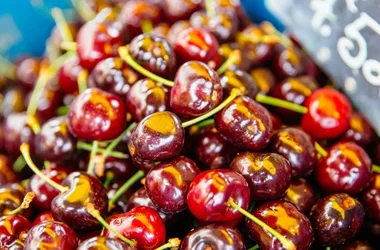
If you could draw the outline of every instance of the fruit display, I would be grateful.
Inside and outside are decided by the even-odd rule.
[[[47,44],[45,53],[41,58],[26,56],[12,63],[2,58],[0,65],[7,74],[0,77],[1,110],[0,145],[0,249],[24,250],[125,250],[129,249],[232,250],[380,249],[380,166],[380,141],[369,123],[313,61],[291,34],[280,33],[269,22],[257,23],[249,20],[240,2],[235,0],[84,0],[77,6],[78,18],[68,22],[60,9],[52,10],[56,25]]]

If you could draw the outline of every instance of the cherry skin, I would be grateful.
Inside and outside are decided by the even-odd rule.
[[[184,156],[180,156],[172,160],[160,163],[147,174],[145,183],[145,187],[149,197],[152,201],[161,211],[169,213],[175,213],[183,211],[187,206],[186,199],[190,184],[193,180],[200,172],[200,170],[192,160]]]
[[[13,188],[11,184],[6,184],[6,185],[0,187],[0,216],[2,216],[6,215],[13,210],[19,207],[23,201],[25,194],[24,190],[20,190]],[[25,216],[30,215],[30,211],[28,211],[29,209],[27,210],[23,210],[21,214]]]
[[[334,246],[344,244],[353,239],[363,224],[365,211],[362,206],[358,201],[346,194],[342,193],[343,194],[333,194],[321,199],[313,206],[310,214],[310,218],[314,231],[314,236],[318,242],[320,244],[324,246]]]
[[[169,110],[169,100],[170,92],[168,88],[162,84],[147,78],[138,81],[131,87],[127,95],[126,101],[128,112],[131,113],[133,120],[138,122],[142,120],[143,118],[156,112]]]
[[[380,223],[380,201],[379,203],[380,197],[380,174],[373,174],[369,185],[361,195],[361,199],[360,200],[365,210],[366,214],[367,217],[374,221],[378,223]]]
[[[253,98],[258,94],[259,90],[259,88],[254,81],[250,75],[244,71],[237,69],[233,69],[235,70],[226,70],[221,77],[221,83],[223,87],[223,94],[226,99],[230,94],[233,89],[238,89],[241,93],[243,95]]]
[[[373,130],[371,126],[364,116],[361,113],[357,112],[353,112],[350,118],[350,125],[348,129],[342,137],[341,140],[344,141],[350,141],[354,142],[363,147],[365,147],[372,141],[373,135]]]
[[[167,37],[170,27],[171,26],[167,23],[163,22],[159,24],[153,28],[152,33],[152,34],[157,36],[166,38],[168,41]]]
[[[219,77],[216,72],[203,63],[196,61],[191,61],[182,65],[178,70],[175,77],[174,85],[171,90],[170,101],[171,109],[178,115],[186,117],[196,117],[206,113],[221,103],[223,96],[221,83]]]
[[[222,58],[222,61],[226,61],[229,57],[232,52],[235,51],[236,56],[234,61],[228,68],[229,70],[240,69],[244,71],[250,70],[251,66],[251,62],[248,56],[248,52],[247,49],[243,47],[236,43],[225,43],[220,45],[219,52]]]
[[[272,126],[269,112],[263,106],[246,96],[240,96],[236,98],[221,111],[216,114],[215,119],[215,125],[217,129],[226,140],[241,149],[256,151],[264,149],[268,145],[272,131]]]
[[[13,215],[9,216],[4,216],[0,218],[0,248],[3,249],[21,250],[25,248],[23,243],[29,230],[32,226],[30,222],[24,217],[20,215]]]
[[[337,143],[329,149],[328,155],[321,160],[316,170],[316,179],[321,189],[328,193],[336,193],[343,192],[351,195],[355,195],[364,189],[370,180],[372,171],[371,170],[372,167],[370,158],[362,148],[353,142]]]
[[[351,113],[351,105],[347,98],[341,93],[336,90],[329,88],[322,88],[317,90],[305,101],[305,105],[308,109],[308,112],[302,117],[301,124],[303,129],[314,138],[318,140],[333,139],[343,134],[349,128]]]
[[[68,129],[67,118],[62,116],[53,118],[44,123],[39,133],[35,136],[34,141],[34,146],[36,155],[46,160],[53,162],[61,162],[70,159],[75,151],[76,147],[76,142],[72,135],[69,133]]]
[[[175,22],[170,28],[168,32],[167,37],[168,40],[173,47],[175,43],[176,43],[178,35],[184,30],[185,30],[191,27],[190,22],[187,20],[182,20]]]
[[[122,99],[115,95],[96,88],[89,88],[76,97],[71,105],[68,117],[68,123],[70,132],[76,137],[85,140],[92,140],[105,141],[114,139],[121,134],[121,132],[125,129],[126,123],[126,108]]]
[[[245,153],[240,153],[235,157],[230,166],[231,169],[244,176],[250,187],[251,200],[255,201],[262,200],[279,198],[285,193],[291,182],[291,168],[285,157],[275,153],[257,153],[243,152]]]
[[[115,182],[119,182],[118,181],[124,182],[136,172],[136,167],[133,163],[131,158],[125,159],[120,159],[112,157],[107,157],[104,163],[104,173],[106,173],[111,172],[113,175],[113,179],[111,179]],[[105,175],[103,178],[104,179]]]
[[[46,222],[51,222],[55,221],[51,212],[50,211],[48,212],[44,212],[38,215],[33,222],[33,226]]]
[[[78,245],[78,239],[75,232],[66,225],[64,223],[55,221],[51,222],[48,221],[34,226],[29,230],[28,235],[25,240],[25,250],[50,249],[71,250],[76,248]]]
[[[212,249],[237,250],[241,250],[245,249],[243,238],[240,232],[236,229],[231,227],[227,227],[222,225],[211,224],[206,226],[200,227],[190,232],[186,236],[182,241],[181,245],[180,250],[189,250]]]
[[[66,94],[74,94],[78,93],[78,81],[77,81],[79,73],[81,72],[83,68],[80,64],[79,58],[76,56],[65,61],[62,65],[57,74],[58,81],[60,90]]]
[[[276,152],[282,155],[289,161],[292,171],[292,177],[298,177],[307,176],[311,174],[315,167],[317,163],[317,151],[315,150],[314,143],[311,137],[300,129],[288,127],[279,130],[272,136],[271,141],[271,149]]]
[[[117,95],[122,98],[127,94],[133,84],[138,80],[139,76],[136,72],[129,67],[122,59],[117,57],[109,58],[99,62],[94,68],[89,76],[88,83],[89,86],[101,89],[107,92]]]
[[[61,185],[65,187],[69,187],[69,190],[58,195],[54,198],[51,204],[51,211],[55,220],[61,221],[68,225],[71,228],[79,231],[95,229],[100,226],[99,222],[94,217],[88,213],[86,206],[90,203],[96,208],[103,217],[107,213],[108,201],[107,193],[102,184],[97,178],[82,172],[73,172],[66,177],[62,182]]]
[[[32,57],[25,57],[16,62],[16,78],[19,83],[25,88],[28,89],[32,89],[37,81],[41,66],[41,62],[38,58]]]
[[[293,249],[305,250],[309,249],[313,239],[313,230],[310,221],[305,215],[298,211],[296,207],[291,203],[281,200],[277,200],[273,201],[270,201],[263,204],[256,208],[252,213],[255,216],[289,240],[290,240],[294,247]],[[282,249],[288,249],[274,236],[257,224],[247,218],[246,223],[249,235],[259,244],[261,250]]]
[[[141,121],[137,125],[131,134],[128,142],[128,146],[131,156],[137,160],[160,161],[178,156],[184,145],[184,129],[182,128],[180,119],[172,113],[167,111],[158,112],[146,117]]]
[[[288,188],[284,197],[285,200],[290,202],[294,204],[300,212],[305,213],[309,211],[314,203],[316,198],[316,194],[312,186],[308,184],[305,180],[301,179],[296,179],[298,180],[293,180]]]
[[[81,242],[77,249],[78,250],[96,250],[100,249],[105,250],[130,250],[134,249],[134,248],[124,242],[120,241],[121,240],[106,237],[98,236],[97,237],[93,237],[84,241]]]
[[[2,102],[2,108],[1,112],[4,117],[8,116],[12,113],[18,113],[22,112],[26,110],[25,99],[25,94],[21,87],[12,87],[8,89],[7,89],[4,95]]]
[[[129,239],[135,240],[137,243],[136,247],[140,249],[145,250],[155,249],[165,243],[166,235],[166,231],[164,223],[161,218],[157,211],[149,207],[140,206],[134,208],[127,213],[115,215],[109,218],[108,221],[111,227],[125,237]],[[103,233],[104,236],[113,238],[117,237],[107,229],[105,229]]]
[[[271,122],[272,122],[273,131],[279,130],[283,125],[283,123],[281,119],[279,117],[272,113],[270,113]]]
[[[15,173],[12,170],[10,161],[8,157],[4,155],[0,154],[0,186],[3,187],[7,184],[9,183],[13,183],[17,181],[17,177]]]
[[[299,48],[292,46],[294,47],[285,48],[278,51],[275,56],[273,62],[273,67],[275,70],[275,72],[280,79],[284,79],[286,78],[299,76],[304,74],[305,73],[304,56],[302,52]]]
[[[179,33],[176,41],[174,45],[174,50],[180,63],[182,64],[186,62],[194,60],[196,61],[200,61],[206,64],[211,68],[215,70],[219,67],[221,63],[221,59],[218,53],[219,45],[216,39],[211,33],[204,29],[193,28],[189,28]]]
[[[229,198],[231,198],[242,208],[247,209],[249,205],[250,193],[248,184],[244,177],[234,171],[227,169],[218,169],[216,170],[211,170],[205,171],[195,177],[189,188],[187,199],[188,206],[192,214],[197,218],[203,221],[210,222],[230,222],[238,220],[242,218],[242,214],[237,211],[226,204]]]
[[[201,7],[201,1],[199,0],[164,0],[163,3],[163,8],[166,19],[167,20],[171,23],[173,23],[180,20],[186,20],[190,18],[191,14],[200,9]]]
[[[276,79],[273,73],[269,69],[265,68],[256,68],[252,70],[251,69],[250,74],[253,79],[255,83],[259,88],[260,90],[259,92],[262,94],[267,95],[271,93],[276,84]]]

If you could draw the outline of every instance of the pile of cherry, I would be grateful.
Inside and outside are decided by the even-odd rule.
[[[380,168],[372,164],[380,161],[380,149],[378,139],[366,119],[352,108],[345,96],[333,87],[295,40],[280,33],[269,23],[255,24],[250,22],[238,1],[164,0],[105,0],[101,1],[76,1],[80,17],[76,23],[67,23],[60,10],[54,9],[52,13],[57,25],[48,41],[44,58],[24,57],[13,64],[2,59],[1,93],[2,109],[0,172],[0,249],[81,249],[161,249],[204,250],[257,249],[379,249],[380,219]]]

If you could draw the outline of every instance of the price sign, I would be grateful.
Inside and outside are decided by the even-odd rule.
[[[325,72],[330,76],[334,83],[342,88],[361,112],[365,114],[380,136],[380,0],[291,0],[290,8],[286,8],[289,28],[298,38],[306,49]]]

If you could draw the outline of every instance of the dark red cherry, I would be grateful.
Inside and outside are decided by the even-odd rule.
[[[126,123],[126,108],[122,99],[115,95],[96,88],[89,88],[76,97],[71,105],[68,117],[68,123],[70,131],[75,137],[85,140],[92,140],[105,141],[114,139],[121,134],[121,132],[125,129]]]
[[[221,83],[218,74],[205,64],[197,61],[191,61],[182,65],[178,70],[175,77],[174,85],[171,90],[170,101],[171,109],[178,115],[186,117],[195,117],[206,113],[221,103],[223,96]]]
[[[223,87],[223,94],[226,99],[230,94],[233,89],[238,89],[241,93],[241,94],[249,97],[254,99],[256,95],[257,95],[259,91],[259,87],[258,86],[249,74],[242,70],[238,69],[233,69],[235,70],[226,70],[221,77],[221,83]]]
[[[12,215],[10,216],[4,216],[0,218],[0,249],[19,250],[24,250],[24,241],[30,228],[32,227],[31,223],[24,217],[20,215]]]
[[[373,174],[369,185],[361,195],[361,200],[360,200],[365,210],[366,214],[367,217],[372,220],[380,224],[380,174]]]
[[[38,78],[41,66],[42,66],[41,63],[40,59],[33,57],[25,57],[16,62],[16,78],[19,83],[25,88],[28,89],[32,89],[34,86]]]
[[[79,73],[83,70],[82,66],[80,66],[80,62],[78,57],[73,57],[63,62],[63,63],[57,74],[59,87],[61,91],[65,93],[66,94],[74,94],[78,92],[78,81],[77,81]]]
[[[6,185],[0,187],[0,216],[8,215],[8,213],[19,207],[23,201],[25,194],[26,193],[22,191],[24,190],[20,190],[12,188],[11,184],[6,184]],[[24,210],[23,209],[22,214],[22,215],[26,216],[30,215],[30,211]]]
[[[350,142],[337,143],[328,150],[328,155],[321,160],[316,170],[316,179],[321,189],[329,193],[336,193],[343,192],[351,195],[355,195],[364,189],[369,182],[371,177],[372,169],[371,161],[368,155],[361,147],[354,143]]]
[[[120,240],[106,237],[98,236],[97,237],[93,237],[81,242],[77,249],[78,250],[126,250],[130,250],[135,249],[126,243]]]
[[[242,214],[228,205],[227,203],[228,199],[233,198],[234,202],[244,209],[248,209],[250,198],[250,193],[248,184],[244,177],[234,171],[227,169],[217,169],[215,170],[211,170],[205,171],[198,175],[193,181],[190,186],[187,198],[188,206],[192,214],[200,220],[208,222],[231,222],[242,218]]]
[[[294,47],[284,48],[278,51],[275,56],[273,61],[273,65],[274,71],[280,79],[285,79],[290,77],[294,77],[302,75],[305,73],[305,62],[303,52],[299,48],[292,46]]]
[[[2,187],[9,183],[13,183],[17,181],[17,177],[15,173],[13,172],[9,158],[5,155],[0,154],[0,187]]]
[[[7,89],[4,95],[2,102],[2,108],[1,112],[4,117],[8,116],[12,113],[17,113],[22,112],[26,110],[25,99],[25,94],[23,90],[19,87],[15,86],[10,87],[12,88]]]
[[[308,109],[308,111],[303,117],[301,123],[303,129],[314,138],[320,140],[329,139],[333,139],[345,133],[349,127],[351,114],[351,105],[348,99],[343,94],[336,90],[331,88],[322,88],[317,90],[305,101],[305,105]]]
[[[40,224],[35,225],[29,230],[28,235],[25,240],[24,246],[26,250],[52,249],[69,250],[75,249],[78,245],[78,239],[74,231],[68,227],[68,226],[61,222],[53,221],[55,222],[44,222]]]
[[[145,187],[149,197],[159,210],[169,213],[175,213],[180,212],[187,208],[186,199],[190,184],[193,180],[200,172],[200,171],[196,164],[190,159],[184,156],[180,156],[172,160],[160,163],[151,170],[146,176]]]
[[[167,111],[153,113],[152,115],[146,117],[141,121],[138,124],[131,134],[128,143],[130,153],[133,158],[150,161],[159,161],[172,158],[178,156],[184,145],[184,129],[182,128],[180,119],[172,113]]]
[[[99,62],[92,71],[90,75],[89,74],[88,85],[91,87],[95,87],[114,94],[120,96],[121,98],[125,98],[125,96],[128,92],[133,84],[137,81],[139,77],[137,73],[128,66],[122,59],[117,57],[109,58]]]
[[[71,158],[76,148],[76,141],[69,132],[67,122],[67,117],[62,116],[53,118],[44,123],[39,133],[35,136],[34,140],[34,144],[35,150],[36,155],[46,160],[54,162],[62,162]]]
[[[289,161],[292,171],[292,177],[298,177],[307,176],[311,174],[315,167],[317,163],[317,151],[315,150],[314,143],[311,137],[300,129],[288,127],[279,130],[272,136],[271,141],[271,147],[273,151],[278,153],[282,155]]]
[[[53,222],[54,220],[54,219],[51,212],[50,211],[48,212],[44,212],[38,215],[33,222],[33,226],[46,222]]]
[[[122,214],[114,215],[107,220],[111,227],[125,237],[129,239],[135,240],[137,243],[136,247],[142,250],[146,250],[155,249],[164,244],[166,239],[166,231],[165,226],[158,212],[153,209],[149,207],[144,206],[140,206],[133,209],[126,213]],[[107,229],[105,229],[103,233],[104,236],[113,238],[117,237]]]
[[[93,229],[100,226],[99,222],[93,216],[88,213],[86,206],[91,203],[103,218],[107,212],[108,204],[108,200],[107,193],[101,182],[97,178],[82,172],[75,172],[70,174],[62,181],[61,185],[65,187],[69,187],[69,190],[60,194],[54,198],[51,204],[51,209],[54,219],[61,221],[68,225],[72,229],[80,231]]]
[[[204,29],[193,28],[189,28],[184,30],[178,34],[177,39],[174,45],[174,50],[180,63],[182,64],[189,61],[200,61],[206,64],[211,68],[215,70],[219,67],[221,63],[221,59],[218,53],[219,48],[219,44],[215,37],[211,33]]]
[[[178,35],[184,30],[191,27],[190,22],[187,20],[181,20],[176,22],[170,27],[170,28],[168,32],[167,37],[168,40],[172,46],[176,43]]]
[[[315,202],[316,196],[315,192],[312,186],[308,184],[305,180],[301,179],[296,179],[298,180],[293,180],[290,185],[285,194],[284,199],[294,204],[298,209],[300,211],[303,213],[307,213]]]
[[[270,113],[271,122],[272,122],[273,131],[275,131],[279,129],[283,126],[283,123],[281,119],[277,116],[272,113]]]
[[[34,207],[41,211],[46,211],[50,210],[52,201],[56,196],[60,194],[59,190],[51,186],[38,176],[34,175],[29,182],[28,190],[33,192],[36,195],[33,200],[32,203]],[[42,171],[48,178],[59,184],[66,178],[71,171],[69,169],[55,166],[54,165],[51,169]]]
[[[245,220],[249,235],[259,244],[261,250],[282,249],[290,249],[305,250],[309,249],[313,239],[313,230],[309,219],[303,214],[291,203],[281,200],[267,202],[261,205],[251,213],[291,242],[285,247],[279,240],[266,230],[251,220]]]
[[[227,227],[222,225],[211,224],[209,225],[197,228],[194,230],[190,231],[182,241],[181,245],[180,250],[191,250],[212,249],[235,250],[243,250],[247,248],[245,248],[243,238],[240,232],[236,229],[231,227]]]
[[[256,151],[264,149],[269,142],[272,131],[272,127],[270,115],[266,108],[256,102],[252,99],[246,96],[241,96],[236,98],[215,116],[215,124],[217,129],[226,140],[241,149]]]
[[[201,0],[164,0],[163,3],[163,8],[166,19],[171,23],[173,23],[180,20],[186,20],[190,18],[191,14],[200,9],[201,7]]]
[[[224,43],[226,44],[221,44],[219,49],[219,53],[222,58],[222,61],[226,61],[229,57],[232,52],[235,51],[234,53],[236,54],[235,61],[229,66],[228,70],[240,69],[244,71],[245,71],[249,70],[251,66],[251,62],[248,56],[248,52],[246,48],[243,47],[236,43]]]
[[[167,23],[163,22],[161,23],[160,23],[153,28],[152,33],[154,35],[165,38],[167,39],[168,31],[169,33],[170,25]]]
[[[350,141],[354,142],[363,147],[367,146],[372,140],[373,136],[373,130],[371,126],[367,120],[361,113],[357,112],[353,112],[350,118],[350,124],[348,129],[345,133],[341,139],[341,140],[346,141]]]
[[[256,68],[250,71],[250,75],[254,81],[257,86],[258,86],[260,91],[259,92],[265,95],[270,94],[273,89],[274,88],[276,83],[276,79],[272,71],[266,68]]]
[[[319,200],[313,207],[310,215],[310,219],[313,225],[314,232],[314,236],[318,242],[320,244],[324,246],[334,246],[344,244],[353,239],[363,224],[364,220],[364,210],[362,206],[358,201],[346,194],[343,193],[337,194],[330,195]]]
[[[252,23],[252,22],[245,11],[243,5],[240,0],[215,0],[217,1],[213,1],[213,7],[217,9],[215,10],[218,12],[222,12],[227,10],[229,11],[233,11],[234,15],[236,15],[239,21],[239,29],[243,29],[247,26]]]
[[[80,65],[86,69],[91,70],[95,67],[97,63],[107,58],[117,56],[117,50],[123,43],[123,36],[122,27],[121,23],[113,21],[102,21],[95,18],[95,19],[86,23],[81,27],[79,31],[76,39],[77,47],[77,53],[80,61]]]
[[[128,159],[120,159],[111,157],[107,157],[104,164],[104,173],[112,172],[113,176],[113,181],[116,182],[120,181],[124,182],[136,172],[136,167],[129,156]]]
[[[274,153],[257,153],[243,152],[245,153],[240,153],[235,157],[230,166],[231,169],[244,176],[250,187],[251,200],[255,201],[279,198],[285,193],[291,182],[291,169],[287,159],[278,154]]]
[[[131,114],[134,121],[140,121],[147,116],[160,111],[165,111],[169,109],[169,99],[170,93],[169,88],[160,83],[147,78],[138,81],[131,87],[127,95],[126,101],[128,112]]]

